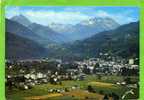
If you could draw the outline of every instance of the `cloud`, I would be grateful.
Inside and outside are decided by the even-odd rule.
[[[99,8],[98,9],[95,7],[48,7],[36,8],[32,7],[28,9],[22,8],[20,10],[20,7],[7,7],[6,10],[6,17],[10,18],[10,17],[21,14],[25,15],[27,18],[33,22],[40,23],[38,24],[48,25],[50,23],[54,23],[71,24],[75,24],[80,22],[81,21],[86,20],[90,18],[97,17],[109,17],[113,19],[118,22],[118,23],[123,24],[139,20],[137,18],[130,16],[133,15],[135,12],[132,10],[126,10],[128,9],[118,12],[120,11],[114,12],[113,12],[112,8],[111,11],[106,10]]]
[[[11,18],[12,17],[20,14],[20,7],[10,7],[6,6],[5,9],[5,14],[7,18]]]
[[[111,15],[106,12],[102,10],[98,10],[95,14],[96,17],[111,17],[109,16]]]
[[[108,17],[113,19],[120,24],[125,24],[130,22],[134,22],[138,20],[138,19],[130,16],[130,12],[129,11],[122,13],[117,12],[119,13],[109,13],[105,11],[101,10],[97,11],[93,16],[98,17]]]
[[[63,10],[69,12],[86,12],[84,13],[88,12],[92,12],[96,9],[95,8],[94,6],[84,6],[86,7],[80,6],[76,6],[78,7],[73,6],[71,7],[67,7]]]
[[[54,23],[52,22],[56,23],[69,24],[67,23],[71,24],[75,24],[79,22],[80,21],[85,20],[90,18],[90,16],[83,14],[80,12],[66,12],[60,11],[62,12],[48,11],[34,11],[36,12],[32,11],[28,11],[24,13],[23,14],[27,17],[31,20],[31,21],[39,23],[46,25],[48,25],[48,23]]]

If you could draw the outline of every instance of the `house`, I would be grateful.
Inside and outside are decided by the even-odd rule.
[[[132,59],[129,59],[129,64],[132,65],[134,64],[134,59],[130,58]]]

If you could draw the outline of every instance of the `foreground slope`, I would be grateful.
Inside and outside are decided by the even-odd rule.
[[[47,56],[47,49],[46,49],[42,47],[37,43],[29,39],[16,35],[12,33],[7,32],[6,35],[6,58],[11,59],[26,59],[35,58]]]

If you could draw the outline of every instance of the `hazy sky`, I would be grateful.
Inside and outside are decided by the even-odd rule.
[[[9,18],[13,17],[13,16],[21,14],[27,17],[30,21],[45,25],[47,25],[54,22],[55,23],[70,24],[74,24],[78,23],[83,20],[95,17],[108,17],[112,18],[116,21],[121,24],[125,24],[130,22],[134,22],[138,20],[139,20],[139,8],[135,7],[104,7],[86,6],[20,6],[22,7],[14,6],[8,6],[10,7],[6,7],[6,17]]]

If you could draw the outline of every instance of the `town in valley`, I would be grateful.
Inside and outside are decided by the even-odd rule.
[[[111,56],[107,53],[100,53],[99,57],[97,58],[88,58],[83,60],[77,61],[64,61],[61,59],[51,59],[47,58],[37,59],[29,59],[14,61],[7,60],[6,63],[7,67],[6,68],[6,88],[8,88],[8,91],[12,91],[14,92],[19,91],[23,91],[25,95],[27,90],[29,94],[30,92],[31,91],[38,92],[40,91],[46,95],[48,94],[52,95],[56,94],[57,96],[61,98],[65,96],[65,98],[71,98],[72,100],[79,99],[97,100],[102,99],[106,100],[109,99],[116,100],[120,99],[124,100],[129,97],[131,96],[137,98],[138,94],[139,80],[138,76],[139,74],[139,66],[138,64],[139,58],[123,59],[119,57],[113,57]],[[25,96],[26,100],[35,100],[35,98],[39,98],[40,100],[40,96],[36,97],[26,97]],[[48,98],[52,98],[54,96],[50,96],[48,97],[44,97],[49,100]],[[43,86],[44,90],[40,90]],[[108,98],[106,99],[103,98]]]

